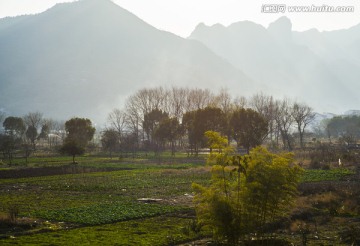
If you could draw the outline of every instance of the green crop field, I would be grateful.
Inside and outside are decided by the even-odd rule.
[[[354,174],[355,172],[351,170],[347,169],[342,169],[338,168],[340,169],[322,170],[305,170],[305,173],[302,180],[304,182],[310,182],[329,181],[338,181],[350,176]]]
[[[1,166],[0,175],[4,175],[0,178],[0,220],[0,245],[70,245],[99,245],[171,245],[194,240],[198,238],[204,237],[204,232],[195,232],[193,226],[195,215],[192,203],[192,193],[191,184],[194,182],[205,185],[210,181],[210,168],[206,166],[201,158],[195,159],[187,159],[185,155],[174,158],[164,158],[160,160],[154,158],[118,159],[86,156],[78,158],[78,164],[69,166],[69,158],[61,157],[44,157],[30,158],[26,166],[21,163],[11,167]],[[303,177],[303,182],[317,182],[327,180],[343,180],[354,173],[346,169],[335,169],[333,170],[306,170]],[[16,220],[10,224],[5,223],[12,212],[16,214]]]
[[[179,242],[196,238],[200,234],[191,234],[188,225],[192,220],[187,214],[193,214],[191,192],[191,183],[196,182],[206,184],[211,176],[203,164],[189,162],[180,157],[162,162],[139,159],[121,160],[98,157],[79,157],[79,164],[70,166],[64,157],[57,157],[47,158],[30,159],[27,165],[28,173],[24,174],[20,168],[4,168],[2,174],[8,176],[0,180],[0,214],[4,219],[14,207],[18,212],[18,226],[15,230],[2,226],[0,244],[36,245],[47,244],[64,245],[70,241],[78,245],[99,242],[106,238],[106,244],[113,245],[117,242],[121,245],[133,244],[138,245],[163,245],[172,242]],[[21,220],[31,220],[31,228],[21,229]],[[14,177],[8,177],[9,173],[4,173],[8,169]],[[58,170],[60,174],[52,174],[54,169]],[[146,197],[150,199],[147,203]],[[145,202],[140,200],[145,198]]]

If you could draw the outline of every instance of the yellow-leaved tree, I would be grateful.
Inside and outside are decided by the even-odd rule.
[[[303,170],[298,166],[294,164],[292,153],[274,154],[262,147],[253,148],[248,155],[243,156],[235,155],[233,150],[219,133],[207,132],[206,135],[212,145],[217,147],[220,151],[216,153],[211,153],[208,159],[208,163],[213,164],[211,172],[212,174],[210,186],[206,187],[194,183],[193,188],[195,192],[194,202],[198,221],[201,225],[206,226],[212,229],[215,239],[220,240],[226,240],[229,244],[234,245],[238,244],[243,235],[253,232],[261,233],[265,224],[273,221],[286,214],[291,206],[297,193],[297,186],[300,180]]]

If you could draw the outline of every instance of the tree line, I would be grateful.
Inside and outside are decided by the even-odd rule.
[[[106,127],[102,136],[102,145],[110,152],[131,147],[136,149],[141,148],[157,151],[168,147],[174,153],[177,147],[188,150],[193,154],[197,154],[201,148],[205,147],[205,140],[204,133],[209,130],[219,132],[235,142],[240,147],[244,148],[247,152],[253,147],[261,144],[266,140],[275,147],[290,150],[294,148],[295,142],[293,136],[294,131],[298,133],[299,146],[304,148],[304,138],[305,130],[313,120],[315,116],[313,109],[304,103],[295,102],[288,99],[276,100],[271,96],[260,93],[249,98],[241,97],[232,97],[228,90],[222,89],[216,95],[207,89],[194,89],[175,87],[168,89],[161,87],[155,88],[145,88],[138,91],[129,97],[123,109],[115,109],[109,114]]]
[[[344,117],[338,116],[334,117],[325,121],[324,122],[326,135],[330,143],[335,139],[337,139],[344,143],[351,144],[357,143],[360,137],[360,115],[354,115],[350,116],[346,116]]]
[[[11,116],[7,117],[2,111],[0,114],[0,122],[2,122],[3,130],[0,134],[0,150],[2,151],[4,159],[8,159],[10,164],[12,160],[15,150],[23,150],[26,159],[36,148],[36,144],[38,140],[43,139],[48,139],[51,128],[55,129],[57,127],[53,121],[49,119],[44,119],[42,113],[38,112],[31,112],[22,117]]]
[[[123,108],[114,109],[108,115],[104,129],[100,133],[100,143],[103,149],[111,154],[115,152],[135,152],[139,150],[150,150],[158,153],[165,149],[169,149],[174,154],[179,149],[186,150],[191,154],[197,155],[206,145],[205,131],[218,131],[247,152],[252,148],[266,141],[271,147],[292,150],[298,141],[298,146],[304,147],[304,134],[315,115],[311,107],[305,104],[287,99],[275,99],[271,96],[260,93],[249,98],[241,97],[233,97],[226,89],[222,89],[215,94],[208,89],[173,87],[169,88],[157,87],[155,88],[142,88],[127,98]],[[25,149],[26,156],[36,149],[36,145],[45,141],[48,146],[70,145],[69,137],[70,133],[65,122],[59,122],[49,119],[45,119],[40,112],[32,112],[22,117],[9,116],[5,117],[3,113],[0,119],[3,123],[3,131],[0,138],[0,148],[4,155],[10,158],[15,149]],[[89,119],[81,119],[87,122],[89,127],[93,127]],[[90,141],[85,144],[81,141],[81,149],[85,148]],[[297,141],[294,138],[293,132],[297,132]]]

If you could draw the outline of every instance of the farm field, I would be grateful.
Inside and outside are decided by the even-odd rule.
[[[71,164],[68,157],[44,157],[30,158],[26,166],[20,160],[18,164],[11,167],[2,165],[0,171],[0,245],[69,245],[69,241],[74,245],[172,245],[189,244],[201,239],[198,244],[210,241],[210,232],[206,230],[198,231],[195,225],[196,218],[192,202],[192,193],[191,184],[195,182],[204,185],[210,182],[210,167],[206,166],[204,158],[189,158],[184,155],[179,155],[175,158],[168,156],[157,158],[149,156],[138,158],[111,159],[106,157],[88,156],[77,158],[78,164]],[[310,245],[348,245],[345,239],[355,233],[360,223],[355,211],[356,206],[351,198],[356,194],[351,195],[346,192],[355,191],[354,187],[358,186],[358,182],[354,177],[355,171],[350,168],[335,168],[328,170],[306,170],[299,188],[300,195],[291,215],[283,221],[276,232],[277,238],[300,245],[306,235]],[[349,223],[353,226],[352,232]]]

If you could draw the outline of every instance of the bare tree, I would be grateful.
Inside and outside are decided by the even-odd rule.
[[[169,94],[169,103],[170,107],[168,112],[169,112],[170,115],[177,118],[177,119],[181,119],[183,115],[185,112],[185,108],[187,96],[189,93],[189,89],[184,88],[172,87]]]
[[[165,89],[161,87],[150,89],[142,89],[138,91],[133,95],[129,97],[126,103],[126,111],[132,115],[136,114],[142,122],[145,114],[147,114],[155,109],[161,110],[167,112],[167,108],[169,104],[168,101],[169,93]]]
[[[232,98],[227,89],[223,88],[222,88],[216,96],[215,94],[214,101],[214,105],[211,106],[219,108],[224,112],[226,116],[227,115],[232,111],[233,107]]]
[[[213,103],[214,99],[214,95],[207,89],[191,89],[188,94],[186,102],[185,110],[186,112],[193,111],[200,109],[203,109]]]
[[[275,116],[276,118],[275,111],[275,105],[273,97],[271,96],[266,95],[262,93],[258,93],[260,94],[255,94],[250,100],[250,106],[267,120],[269,127],[268,126],[270,140],[273,140],[275,133],[276,129],[275,127],[276,125],[275,120],[276,122]]]
[[[119,135],[120,139],[124,133],[126,129],[128,120],[127,118],[127,114],[123,111],[119,109],[113,109],[113,110],[108,116],[108,123],[110,124],[110,128],[115,130]]]
[[[268,115],[270,102],[273,100],[271,96],[266,95],[262,93],[257,93],[259,94],[255,94],[250,100],[250,106],[260,114],[264,117],[267,115]]]
[[[144,99],[142,94],[141,96],[138,92],[137,94],[130,96],[126,102],[125,108],[127,116],[128,123],[129,129],[134,135],[134,139],[136,139],[136,144],[135,142],[134,146],[139,147],[139,143],[140,137],[141,135],[144,140],[144,136],[141,131],[142,127],[142,123],[149,106],[146,104],[146,100]]]
[[[157,88],[150,89],[149,92],[150,92],[150,96],[153,101],[151,104],[152,106],[151,110],[156,109],[163,110],[161,111],[169,112],[170,103],[168,102],[170,101],[169,99],[170,91],[162,87],[155,87]]]
[[[149,94],[147,89],[143,89],[132,95],[130,96],[126,102],[126,108],[128,112],[132,115],[136,114],[139,117],[143,117],[144,114],[151,111],[151,106],[149,100]]]
[[[25,123],[27,127],[26,135],[29,140],[30,140],[34,150],[35,150],[36,144],[36,142],[35,142],[37,138],[39,133],[38,132],[41,125],[43,116],[42,113],[38,112],[31,112],[29,113],[23,117]]]
[[[104,140],[103,144],[106,143],[105,145],[109,145],[110,142],[111,142],[112,147],[120,147],[124,137],[126,133],[126,130],[129,129],[128,124],[129,123],[128,116],[125,111],[118,109],[114,109],[109,113],[107,121],[108,122],[110,126],[104,131],[102,135],[102,139]],[[116,140],[116,144],[112,142]],[[109,142],[110,139],[111,141]],[[109,147],[111,146],[106,146]],[[117,149],[112,149],[115,150]]]
[[[241,109],[241,108],[245,108],[248,104],[248,99],[247,101],[246,97],[242,96],[238,96],[234,98],[233,103],[234,110]]]
[[[305,129],[308,125],[310,123],[314,120],[315,116],[315,114],[312,109],[312,108],[308,106],[305,104],[294,102],[293,106],[292,107],[292,116],[297,125],[297,129],[299,133],[300,143],[301,148],[305,147],[304,146],[304,141],[303,141]]]
[[[215,96],[207,89],[193,89],[173,87],[170,90],[162,87],[155,87],[157,88],[142,89],[130,96],[126,102],[126,113],[137,119],[138,123],[144,121],[144,116],[153,110],[160,110],[169,114],[169,116],[180,119],[185,112],[193,111],[198,109],[202,109],[215,103]],[[225,93],[221,93],[225,96],[230,96]]]
[[[138,148],[139,147],[139,143],[140,137],[141,135],[144,139],[144,136],[141,131],[142,127],[142,123],[144,118],[144,114],[146,114],[146,109],[144,109],[138,101],[140,100],[136,97],[132,95],[126,103],[125,108],[125,109],[127,116],[127,122],[129,129],[129,131],[133,133],[133,137],[136,141],[135,140],[134,146]]]
[[[282,140],[284,148],[287,148],[288,150],[292,150],[291,138],[290,133],[290,129],[294,122],[294,120],[292,116],[292,109],[291,104],[289,100],[285,98],[285,99],[281,100],[277,100],[275,103],[275,118],[276,126],[278,129],[280,133]]]
[[[41,126],[43,115],[42,113],[38,112],[31,112],[29,113],[23,117],[24,121],[27,126],[31,126],[36,128],[37,129]]]

